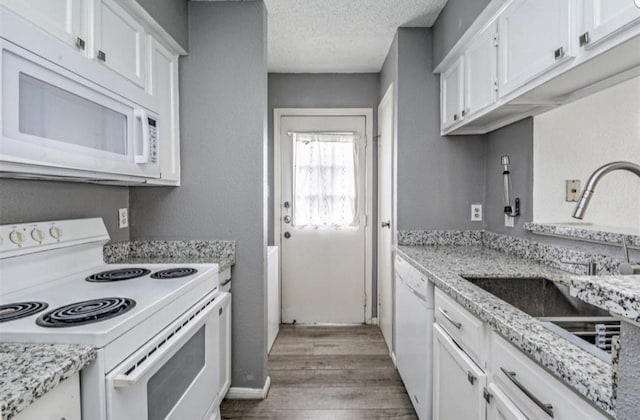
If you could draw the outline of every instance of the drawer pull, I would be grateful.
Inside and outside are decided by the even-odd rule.
[[[542,410],[550,417],[554,418],[553,407],[551,404],[545,404],[532,393],[521,383],[516,379],[516,372],[507,370],[503,367],[499,368],[515,386],[519,389],[531,400]]]
[[[458,329],[461,329],[462,325],[463,324],[452,319],[444,309],[440,308],[439,307],[439,311],[445,319],[451,323],[452,325]]]

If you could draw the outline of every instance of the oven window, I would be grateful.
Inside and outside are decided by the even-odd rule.
[[[21,73],[19,77],[19,132],[76,146],[81,146],[102,151],[125,155],[127,154],[126,145],[127,116],[123,114],[27,75]]]
[[[151,377],[147,384],[148,420],[165,419],[205,365],[205,326],[203,326],[170,360]]]

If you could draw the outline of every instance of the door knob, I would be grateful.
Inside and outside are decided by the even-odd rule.
[[[381,223],[381,227],[384,228],[390,228],[390,221],[382,221]]]
[[[285,232],[284,235],[285,238],[288,239],[292,236],[291,235],[290,232]]]

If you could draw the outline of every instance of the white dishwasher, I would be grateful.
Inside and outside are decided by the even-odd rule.
[[[420,420],[429,420],[432,416],[432,362],[434,310],[434,286],[428,279],[401,257],[396,254],[394,267],[395,275],[395,355],[397,367],[415,410]]]

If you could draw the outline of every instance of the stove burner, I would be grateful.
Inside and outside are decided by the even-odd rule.
[[[3,305],[0,305],[0,323],[27,317],[37,313],[47,308],[49,304],[42,302],[20,302],[16,303],[12,303]]]
[[[145,269],[141,268],[124,268],[120,269],[110,270],[88,276],[86,280],[90,282],[106,282],[127,280],[137,278],[149,274],[150,270]]]
[[[112,318],[123,314],[132,309],[137,304],[134,300],[126,298],[112,297],[103,298],[79,302],[67,305],[48,312],[37,318],[36,323],[41,326],[46,327],[68,327],[93,323]]]
[[[197,269],[185,267],[183,268],[173,268],[165,270],[160,271],[152,274],[150,277],[154,279],[172,279],[184,277],[192,275],[197,273]]]

